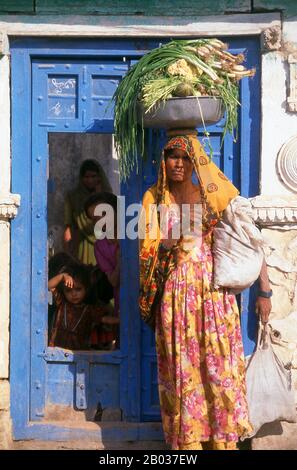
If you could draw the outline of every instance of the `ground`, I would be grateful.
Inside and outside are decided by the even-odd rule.
[[[167,446],[163,441],[142,441],[109,443],[105,443],[104,446],[100,443],[95,441],[37,441],[29,440],[27,441],[15,441],[9,444],[9,450],[133,450],[140,450],[144,451],[149,450],[170,450],[170,446]],[[246,440],[245,442],[239,444],[240,450],[251,450],[250,440]]]
[[[81,441],[69,441],[65,442],[61,441],[34,441],[15,441],[9,444],[9,450],[144,450],[142,451],[151,450],[164,450],[168,449],[165,443],[160,441],[149,441],[131,442],[105,443],[104,447],[99,442]]]

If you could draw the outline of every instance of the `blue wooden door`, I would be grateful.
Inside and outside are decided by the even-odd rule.
[[[232,136],[227,134],[222,145],[223,128],[225,117],[218,123],[207,128],[210,135],[210,139],[213,152],[213,160],[240,191],[242,196],[247,197],[255,196],[259,190],[259,136],[260,98],[259,94],[260,86],[260,58],[258,41],[253,39],[233,39],[229,42],[231,52],[238,54],[242,51],[246,57],[246,65],[250,68],[255,67],[257,71],[255,78],[251,79],[243,79],[240,83],[240,100],[242,104],[238,111],[238,137],[237,142],[233,142]],[[142,417],[143,421],[160,419],[158,394],[157,389],[157,367],[154,335],[149,327],[142,325],[142,391],[143,395],[142,406]],[[254,311],[255,289],[246,290],[237,300],[241,309],[242,331],[245,352],[246,356],[251,353],[254,347],[256,320]],[[157,174],[156,156],[150,151],[151,161],[143,165],[143,192],[156,182]],[[203,136],[203,128],[199,128],[198,133],[207,153],[209,153],[208,139]]]
[[[36,59],[32,63],[32,224],[32,272],[33,300],[31,313],[32,329],[31,387],[30,414],[31,420],[47,418],[53,414],[53,410],[65,410],[69,407],[79,410],[85,410],[88,419],[95,417],[97,407],[111,409],[118,420],[127,419],[127,389],[125,372],[127,368],[127,351],[125,340],[120,350],[112,352],[71,352],[58,348],[47,347],[47,300],[46,296],[47,286],[47,222],[48,146],[48,132],[90,132],[111,133],[113,129],[113,107],[109,106],[111,98],[121,78],[128,69],[128,65],[121,60],[116,58],[112,60],[101,60],[96,62],[79,60],[73,61],[58,60],[52,61]],[[122,328],[125,328],[123,315]]]
[[[141,391],[140,319],[138,309],[138,241],[122,240],[120,349],[112,352],[72,351],[48,347],[47,244],[47,196],[49,157],[48,150],[49,133],[113,133],[113,106],[110,101],[119,81],[127,71],[131,63],[157,44],[149,41],[112,40],[96,41],[39,41],[27,39],[15,41],[12,48],[13,163],[12,168],[12,190],[21,194],[22,202],[18,218],[12,223],[12,292],[22,291],[22,296],[12,295],[11,354],[12,413],[15,437],[54,439],[64,436],[124,440],[162,438],[159,425],[141,427]],[[67,424],[74,410],[81,411],[88,419],[93,420],[99,403],[101,409],[111,409],[115,424],[101,423],[100,427],[85,427],[83,421],[72,427]],[[127,196],[126,205],[141,200],[141,176],[133,174],[121,189],[121,194]],[[130,426],[121,426],[120,422],[132,422]]]

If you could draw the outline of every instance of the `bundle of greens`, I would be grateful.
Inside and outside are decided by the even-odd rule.
[[[115,105],[115,143],[119,158],[121,179],[125,180],[137,164],[137,156],[145,154],[145,135],[143,127],[137,123],[137,102],[142,101],[146,112],[161,105],[166,100],[172,97],[198,96],[216,96],[222,98],[226,112],[226,120],[224,128],[223,139],[227,131],[231,132],[235,140],[233,132],[237,129],[237,108],[239,101],[238,82],[241,78],[254,75],[255,69],[247,70],[242,64],[245,58],[243,54],[234,55],[227,51],[228,45],[217,39],[201,39],[197,40],[178,40],[172,41],[144,55],[128,72],[119,85],[114,95]]]

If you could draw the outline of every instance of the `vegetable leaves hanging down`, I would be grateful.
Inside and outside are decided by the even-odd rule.
[[[200,39],[198,40],[174,40],[144,55],[128,72],[119,85],[114,95],[115,105],[115,143],[119,158],[121,180],[126,180],[137,163],[138,155],[145,155],[145,135],[143,126],[138,124],[137,117],[137,102],[142,101],[146,112],[162,103],[169,98],[179,96],[216,96],[222,98],[226,112],[226,120],[223,135],[223,139],[227,131],[233,134],[237,127],[237,107],[239,103],[238,82],[241,78],[254,75],[255,69],[248,70],[241,64],[244,60],[244,54],[233,55],[226,50],[229,46],[217,39]]]

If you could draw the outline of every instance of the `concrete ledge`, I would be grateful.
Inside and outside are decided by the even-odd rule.
[[[50,36],[59,37],[63,36],[98,37],[159,37],[163,36],[176,37],[180,36],[195,37],[199,36],[242,35],[248,36],[261,34],[264,30],[277,26],[281,27],[281,17],[279,12],[266,13],[218,15],[202,16],[180,16],[176,17],[168,16],[124,16],[69,15],[0,15],[0,29],[3,33],[2,44],[6,44],[5,36]]]

